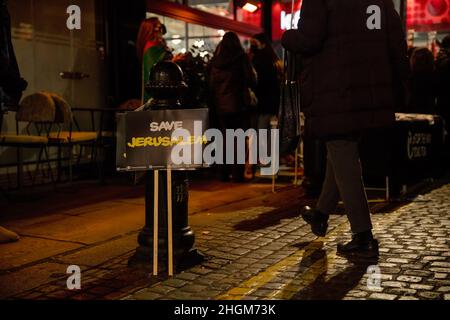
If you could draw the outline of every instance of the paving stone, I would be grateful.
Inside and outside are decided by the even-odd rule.
[[[132,298],[136,300],[153,300],[161,298],[162,295],[159,293],[153,292],[148,289],[145,289],[133,294]]]
[[[426,290],[428,291],[433,290],[434,286],[430,285],[418,284],[412,284],[411,283],[410,288],[420,290]]]
[[[397,280],[400,281],[415,283],[418,283],[422,281],[422,279],[421,277],[409,276],[401,276],[397,277]]]
[[[187,284],[187,282],[179,279],[170,279],[163,282],[161,283],[164,285],[171,287],[178,288],[182,287]]]
[[[388,288],[383,292],[385,293],[392,294],[400,296],[414,296],[417,292],[418,291],[414,289],[404,288]]]
[[[190,284],[185,286],[178,290],[180,290],[184,292],[195,293],[199,293],[207,289],[208,287],[205,285]]]
[[[388,262],[394,263],[407,264],[409,263],[409,260],[408,259],[394,258],[388,258],[387,261]]]
[[[186,272],[176,275],[176,278],[179,279],[183,280],[192,281],[199,277],[199,276],[200,275],[189,272]]]
[[[406,284],[402,282],[396,281],[385,281],[381,282],[381,284],[382,287],[387,287],[402,288],[406,287]]]
[[[419,297],[421,297],[427,299],[439,299],[441,293],[437,292],[423,291],[418,293]]]
[[[372,293],[369,297],[370,299],[385,300],[393,300],[397,298],[397,296],[392,294],[376,293]]]
[[[150,288],[150,291],[163,295],[164,295],[174,290],[175,290],[175,288],[159,284]]]

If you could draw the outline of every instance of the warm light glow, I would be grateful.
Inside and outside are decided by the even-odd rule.
[[[257,11],[258,10],[258,6],[255,5],[251,3],[247,2],[242,8],[244,8],[242,9],[251,13],[253,13]]]
[[[182,36],[178,35],[174,35],[173,37],[174,39],[172,41],[173,44],[176,45],[180,44],[182,41],[180,38]]]

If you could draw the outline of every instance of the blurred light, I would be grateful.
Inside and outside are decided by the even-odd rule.
[[[258,9],[259,8],[255,5],[250,3],[246,3],[242,8],[244,9],[242,10],[249,11],[247,12],[253,13],[257,11]]]
[[[186,48],[183,48],[179,51],[183,54],[185,54],[187,52]]]
[[[217,32],[222,38],[224,36],[226,32],[224,30],[220,29],[221,30],[217,30]]]
[[[173,35],[173,38],[175,38],[170,41],[175,45],[177,45],[181,43],[183,41],[180,39],[180,35]]]
[[[202,40],[199,40],[195,41],[194,45],[199,48],[203,47],[205,44],[206,43]]]
[[[237,0],[237,5],[247,12],[254,13],[259,9],[259,2],[255,0],[239,0],[238,2]]]

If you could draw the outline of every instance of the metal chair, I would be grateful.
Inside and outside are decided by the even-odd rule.
[[[23,148],[39,149],[36,163],[36,167],[33,174],[31,170],[27,170],[30,175],[31,185],[34,186],[37,174],[43,161],[47,162],[47,168],[51,179],[54,184],[54,178],[51,168],[48,149],[49,145],[49,140],[48,136],[55,117],[56,108],[52,99],[42,93],[35,93],[24,98],[18,107],[16,115],[16,133],[0,133],[0,146],[12,147],[17,148],[17,189],[23,185]],[[26,123],[24,133],[20,133],[19,125],[22,121]]]
[[[94,131],[81,131],[80,127],[73,114],[73,111],[69,104],[59,95],[52,93],[45,93],[54,100],[56,110],[54,123],[57,128],[56,132],[52,130],[49,134],[49,145],[58,148],[58,160],[57,181],[61,181],[62,161],[62,148],[68,148],[68,157],[69,181],[73,182],[73,150],[75,146],[79,146],[80,150],[78,157],[77,164],[80,160],[83,146],[90,146],[94,150],[96,142],[98,138],[98,133]]]

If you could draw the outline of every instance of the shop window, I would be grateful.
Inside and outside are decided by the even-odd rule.
[[[164,16],[151,13],[147,13],[147,17],[158,17],[161,22],[166,26],[167,32],[164,37],[165,41],[166,40],[168,48],[172,49],[175,54],[177,53],[184,52],[187,50],[186,28],[186,23],[180,20],[175,19]]]
[[[234,9],[233,5],[234,1],[232,0],[188,0],[188,5],[193,8],[204,11],[230,19],[234,19]]]

